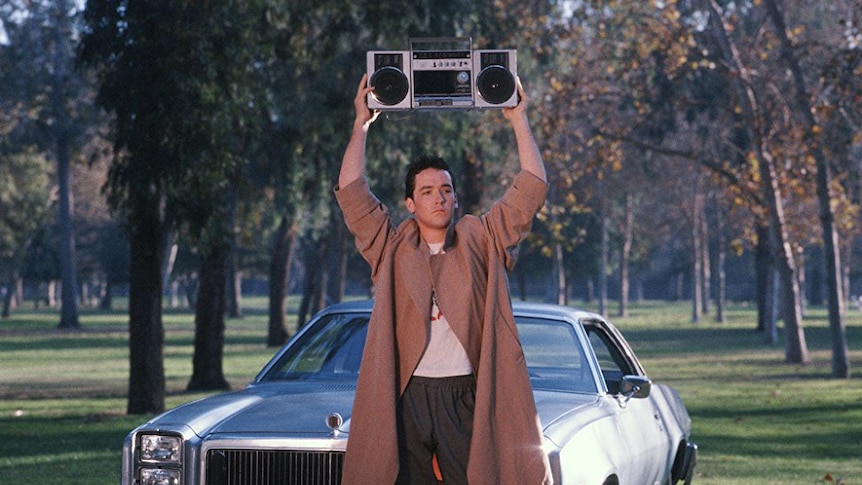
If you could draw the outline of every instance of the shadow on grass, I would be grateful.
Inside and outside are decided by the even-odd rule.
[[[0,483],[13,484],[33,483],[34,477],[39,477],[39,485],[70,483],[70,477],[76,477],[72,483],[80,484],[119,483],[118,451],[121,447],[125,434],[137,424],[141,418],[132,416],[108,415],[67,416],[54,418],[25,416],[0,419]],[[100,476],[93,476],[92,470],[105,470]]]
[[[625,336],[641,358],[656,355],[667,356],[669,352],[681,354],[726,354],[737,352],[773,350],[783,350],[783,328],[779,332],[779,341],[775,344],[766,343],[766,334],[757,330],[716,325],[706,326],[692,325],[688,327],[668,328],[627,328],[623,330]],[[820,325],[805,327],[804,332],[809,351],[822,350],[831,350],[832,341],[829,327]],[[862,338],[862,326],[847,326],[845,330],[847,342],[859,342]]]
[[[54,332],[40,330],[28,332],[19,331],[12,333],[0,334],[0,352],[50,350],[127,349],[129,345],[127,330],[120,332],[88,331],[72,331],[58,330]],[[254,346],[266,347],[265,337],[248,333],[233,334],[228,330],[225,337],[225,345]],[[194,332],[193,328],[186,332],[166,331],[165,338],[165,348],[193,346]],[[271,348],[274,354],[276,348]]]

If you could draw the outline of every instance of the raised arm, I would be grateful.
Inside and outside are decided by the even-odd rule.
[[[531,130],[527,114],[527,109],[529,102],[520,80],[517,78],[516,82],[520,100],[517,106],[510,108],[504,108],[503,113],[504,117],[509,120],[512,126],[515,136],[520,164],[522,170],[526,170],[532,173],[542,180],[547,182],[547,176],[543,160],[541,154]]]
[[[354,101],[356,114],[349,142],[343,156],[338,182],[338,187],[344,187],[363,176],[365,165],[365,153],[368,129],[378,116],[379,112],[370,110],[367,104],[367,96],[374,88],[366,86],[367,77],[365,73],[360,81]]]

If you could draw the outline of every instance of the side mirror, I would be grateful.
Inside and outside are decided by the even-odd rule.
[[[621,393],[625,396],[627,400],[632,398],[639,399],[647,398],[649,396],[651,389],[651,380],[645,377],[633,375],[627,375],[622,377],[621,388]]]

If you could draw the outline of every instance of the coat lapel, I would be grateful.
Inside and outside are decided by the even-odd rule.
[[[416,309],[422,311],[426,309],[430,320],[431,296],[433,287],[429,269],[430,249],[420,240],[418,228],[413,220],[407,220],[403,226],[405,243],[400,246],[396,258],[399,262],[397,267],[398,277],[407,291]]]

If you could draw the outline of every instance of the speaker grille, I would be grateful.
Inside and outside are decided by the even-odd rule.
[[[476,85],[479,95],[487,102],[491,104],[501,104],[510,99],[515,92],[515,81],[514,77],[509,70],[500,65],[491,65],[483,68],[477,77]]]
[[[374,97],[382,104],[388,106],[392,106],[397,104],[404,100],[408,93],[409,89],[409,83],[407,78],[401,70],[392,66],[384,66],[374,72],[369,81],[369,85],[374,88],[373,93]]]

